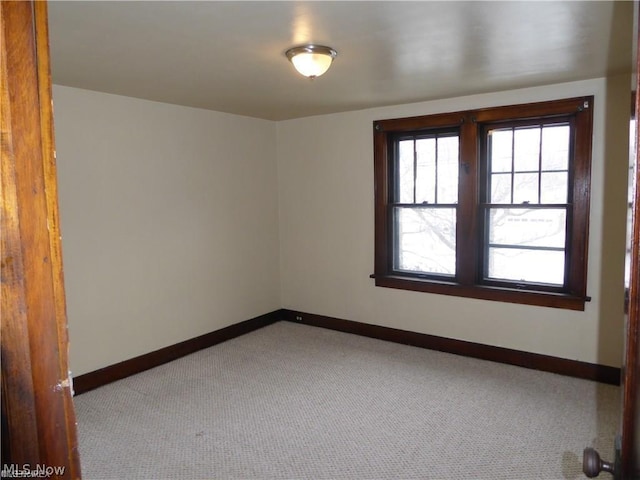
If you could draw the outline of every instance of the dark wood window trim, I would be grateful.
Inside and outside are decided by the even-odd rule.
[[[568,99],[406,118],[374,121],[375,229],[375,267],[373,277],[377,286],[514,303],[578,310],[584,310],[585,301],[591,300],[586,293],[587,277],[588,227],[590,200],[591,150],[593,114],[593,96]],[[570,119],[573,125],[570,147],[573,153],[569,177],[569,190],[567,264],[564,287],[555,289],[528,285],[501,284],[481,280],[482,234],[482,221],[480,210],[482,163],[482,132],[487,125],[492,124],[551,119],[555,117]],[[391,218],[393,162],[391,147],[394,138],[405,132],[429,131],[434,129],[457,129],[460,138],[459,155],[459,195],[457,211],[456,248],[457,269],[455,278],[434,278],[427,275],[402,274],[393,268],[393,227]]]

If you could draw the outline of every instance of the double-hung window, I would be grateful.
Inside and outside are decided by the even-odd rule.
[[[585,97],[565,100],[381,121],[374,122],[375,199],[375,282],[380,286],[493,300],[583,310],[586,299],[587,255],[593,98]]]
[[[425,133],[418,132],[409,134],[399,135],[394,139],[395,175],[393,188],[394,192],[391,210],[394,234],[393,260],[394,270],[411,274],[425,275],[429,274],[451,278],[455,278],[456,266],[456,214],[458,194],[459,136],[457,130],[435,130]],[[425,244],[429,246],[428,250],[424,249]]]

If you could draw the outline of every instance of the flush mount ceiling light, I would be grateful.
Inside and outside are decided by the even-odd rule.
[[[294,47],[286,51],[285,54],[299,73],[311,79],[313,79],[325,73],[329,68],[337,53],[334,49],[326,46],[316,45],[312,44]]]

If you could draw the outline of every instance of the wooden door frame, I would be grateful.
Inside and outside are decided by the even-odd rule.
[[[633,217],[631,237],[631,250],[629,296],[629,304],[625,327],[625,346],[622,375],[623,389],[623,404],[620,455],[621,479],[635,479],[640,477],[640,397],[640,390],[639,386],[640,376],[640,226],[640,129],[636,128],[636,157],[634,172],[636,185],[633,203]],[[635,31],[636,52],[635,67],[636,74],[635,118],[640,120],[640,52],[640,28]],[[637,0],[635,1],[638,18],[640,25],[640,10]]]
[[[1,310],[2,466],[14,474],[26,474],[27,469],[39,476],[70,479],[81,478],[75,418],[68,365],[68,338],[58,210],[47,14],[47,3],[39,1],[2,1],[0,5],[1,57],[1,166],[2,208],[0,212],[2,277]]]

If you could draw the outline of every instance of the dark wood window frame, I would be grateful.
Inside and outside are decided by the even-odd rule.
[[[578,310],[584,310],[586,301],[590,300],[586,293],[591,173],[591,151],[593,120],[593,96],[568,99],[397,119],[374,121],[375,233],[375,267],[373,276],[377,286],[514,303]],[[572,125],[570,144],[569,188],[565,280],[563,287],[550,288],[528,284],[489,282],[482,278],[481,256],[484,249],[481,206],[483,163],[483,132],[488,125],[509,124],[538,120],[547,121],[555,118],[569,119]],[[393,228],[390,210],[393,204],[393,140],[400,134],[454,128],[459,132],[459,165],[456,243],[456,258],[457,268],[455,278],[431,278],[427,275],[411,275],[393,269]]]

